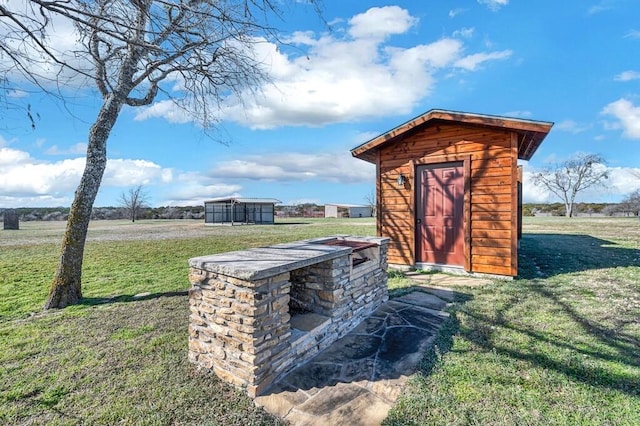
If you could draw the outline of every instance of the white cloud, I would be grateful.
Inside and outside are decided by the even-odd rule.
[[[373,165],[352,157],[349,152],[312,154],[292,153],[283,153],[249,157],[224,163],[213,169],[208,175],[214,178],[222,178],[273,181],[316,181],[350,183],[372,182],[375,178],[375,169]]]
[[[421,45],[408,49],[400,51],[393,57],[392,62],[398,70],[404,67],[417,70],[421,66],[427,65],[430,69],[436,69],[443,68],[451,64],[459,55],[463,49],[462,43],[457,40],[446,38],[442,39],[427,45]],[[408,74],[411,71],[407,70]]]
[[[468,11],[468,9],[461,8],[458,8],[450,10],[448,14],[450,18],[453,18],[459,15]]]
[[[8,196],[0,194],[0,205],[10,207],[50,207],[67,206],[72,202],[66,195],[58,197],[48,195],[34,196]]]
[[[609,177],[607,181],[607,190],[614,194],[626,195],[640,188],[640,168],[609,167],[608,169]]]
[[[464,57],[460,59],[455,62],[455,66],[461,68],[465,69],[469,71],[475,71],[479,65],[487,61],[491,60],[495,60],[506,59],[512,55],[512,50],[504,50],[502,51],[486,53],[485,52],[473,54]]]
[[[5,147],[0,143],[0,161],[0,167],[5,166],[12,166],[19,165],[26,162],[30,161],[30,156],[28,153],[21,151]]]
[[[81,154],[86,154],[87,144],[85,143],[78,143],[65,149],[61,149],[56,145],[52,146],[45,151],[45,154],[50,155],[58,155]]]
[[[13,99],[23,98],[29,96],[28,92],[27,92],[23,90],[16,89],[12,89],[14,90],[8,90],[5,95],[9,98],[15,98]]]
[[[618,120],[610,127],[615,128],[622,128],[625,136],[632,139],[640,139],[640,107],[634,106],[632,102],[626,99],[622,98],[609,104],[602,110],[602,114],[614,116]]]
[[[475,31],[475,28],[462,28],[459,30],[457,30],[453,32],[452,36],[455,37],[466,38],[468,39],[472,37]]]
[[[221,182],[215,182],[210,178],[194,172],[188,173],[181,173],[176,178],[174,187],[165,188],[165,198],[159,202],[159,205],[168,206],[203,205],[205,201],[213,198],[225,196],[241,196],[240,192],[243,187],[238,184],[229,184]]]
[[[187,115],[184,109],[179,108],[173,101],[167,100],[157,101],[151,106],[144,108],[136,108],[136,115],[134,116],[134,120],[141,121],[151,118],[163,118],[171,123],[184,124],[192,121],[192,118]]]
[[[376,43],[361,40],[343,41],[320,39],[313,48],[311,59],[296,59],[288,64],[297,66],[295,73],[286,73],[291,77],[277,81],[274,85],[263,88],[261,95],[249,102],[229,104],[224,112],[229,119],[257,128],[268,128],[284,125],[319,125],[391,114],[409,113],[412,107],[431,92],[434,81],[434,73],[458,57],[462,47],[459,41],[451,39],[443,39],[427,45],[420,45],[406,49],[392,48],[380,49]]]
[[[554,128],[561,131],[566,131],[575,134],[581,133],[588,130],[592,128],[592,124],[580,124],[573,120],[565,120],[556,124],[555,124]]]
[[[618,81],[625,82],[640,79],[640,72],[638,71],[634,71],[628,70],[630,71],[625,71],[615,76],[613,80]]]
[[[601,1],[599,4],[591,6],[588,10],[587,12],[590,16],[591,15],[597,14],[611,9],[613,8],[605,1]]]
[[[510,0],[477,0],[479,4],[487,6],[490,9],[495,11],[508,4]]]
[[[28,195],[39,196],[46,195],[57,196],[65,192],[71,192],[76,188],[83,170],[85,162],[84,158],[68,159],[52,163],[36,162],[29,156],[24,156],[25,152],[20,154],[19,162],[9,165],[4,161],[0,161],[0,195],[11,196],[24,196]]]
[[[354,38],[365,38],[384,39],[393,34],[402,34],[417,23],[417,19],[411,16],[408,11],[397,6],[386,6],[384,7],[374,7],[361,14],[356,15],[349,20],[350,27],[347,32]]]
[[[528,166],[525,165],[523,168],[523,195],[522,195],[524,203],[545,203],[549,202],[553,199],[554,195],[552,194],[546,189],[535,185],[532,180],[532,177],[536,171],[534,170],[530,170]]]
[[[510,111],[503,114],[504,116],[511,117],[516,117],[525,118],[532,117],[532,112],[527,110],[513,110],[515,111]]]
[[[625,36],[625,38],[629,38],[640,39],[640,30],[630,30]]]
[[[406,114],[433,92],[439,76],[462,70],[474,71],[485,61],[503,59],[511,55],[511,51],[473,53],[463,58],[465,47],[461,39],[447,38],[408,47],[396,47],[385,41],[391,36],[408,32],[418,21],[406,11],[396,6],[370,9],[348,20],[343,31],[339,27],[330,33],[297,32],[285,40],[291,48],[285,46],[281,48],[265,41],[257,44],[255,54],[268,70],[273,84],[265,85],[257,93],[245,93],[240,98],[230,97],[222,102],[221,119],[230,120],[255,129],[264,129],[282,126],[316,126],[382,116]],[[148,108],[136,110],[136,120],[142,120],[152,117],[163,117],[172,122],[194,121],[169,101],[161,101]]]
[[[146,185],[156,181],[166,182],[171,180],[171,170],[162,168],[160,165],[147,160],[133,159],[108,159],[107,166],[103,179],[103,185],[118,187],[126,187],[138,185]]]
[[[22,206],[36,206],[69,205],[83,172],[86,161],[84,157],[70,158],[52,162],[34,159],[28,152],[2,146],[0,150],[0,200],[5,200],[3,204],[17,207]],[[139,184],[161,183],[165,184],[172,181],[172,171],[147,160],[115,159],[109,159],[102,183],[102,187],[127,187]]]

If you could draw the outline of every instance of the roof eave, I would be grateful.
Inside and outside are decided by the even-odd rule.
[[[514,131],[520,135],[519,142],[518,159],[529,160],[553,126],[553,122],[538,121],[507,117],[486,115],[444,110],[430,110],[424,114],[406,122],[383,134],[362,144],[351,150],[352,156],[372,163],[376,163],[376,152],[384,145],[389,144],[408,131],[422,126],[431,121],[438,121],[453,122],[504,129]]]

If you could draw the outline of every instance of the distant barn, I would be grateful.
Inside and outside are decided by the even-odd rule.
[[[229,197],[223,197],[205,201],[205,224],[213,225],[216,224],[274,224],[274,218],[275,204],[282,202],[272,198],[251,198]]]
[[[517,276],[518,244],[521,222],[522,169],[517,165],[518,160],[530,160],[554,123],[505,117],[440,110],[431,110],[353,149],[354,156],[376,165],[377,231],[379,236],[389,237],[388,263],[396,266],[512,276]]]
[[[373,214],[371,206],[360,205],[350,204],[325,204],[325,217],[330,218],[345,217],[340,213],[345,212],[347,217],[351,218],[366,217],[372,217]]]

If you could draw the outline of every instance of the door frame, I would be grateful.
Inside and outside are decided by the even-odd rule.
[[[437,166],[441,165],[445,167],[453,163],[462,163],[463,171],[464,190],[463,201],[463,220],[462,222],[464,265],[462,266],[465,272],[471,272],[471,196],[470,192],[471,184],[471,156],[436,156],[434,157],[411,161],[414,178],[414,190],[411,195],[412,199],[413,210],[414,260],[414,264],[421,263],[416,260],[419,254],[419,231],[417,222],[419,209],[417,204],[419,199],[420,183],[421,180],[417,169],[421,166]],[[451,268],[459,269],[460,267],[456,265],[451,265]],[[433,265],[436,266],[449,266],[447,265]]]

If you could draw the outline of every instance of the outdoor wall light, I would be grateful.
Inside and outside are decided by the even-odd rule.
[[[406,181],[406,177],[401,173],[398,175],[397,182],[398,186],[400,187],[404,187]]]

